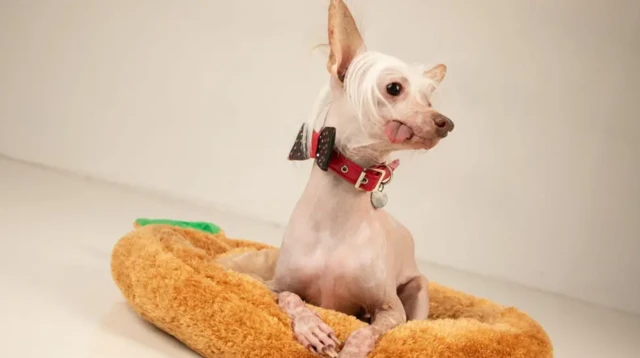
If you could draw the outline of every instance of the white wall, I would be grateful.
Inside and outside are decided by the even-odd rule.
[[[640,177],[638,105],[640,101],[640,1],[529,1],[487,0],[475,6],[467,0],[358,1],[353,8],[370,46],[413,62],[446,63],[450,68],[436,104],[456,122],[456,132],[428,155],[406,155],[390,191],[390,209],[414,231],[420,258],[640,313]],[[325,40],[326,0],[233,1],[24,1],[0,1],[0,153],[220,205],[263,219],[284,224],[305,182],[310,164],[294,165],[286,160],[287,151],[325,78],[324,60],[310,51]]]

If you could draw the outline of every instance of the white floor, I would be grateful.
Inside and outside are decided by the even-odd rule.
[[[107,184],[0,159],[0,310],[0,357],[138,357],[197,357],[179,343],[138,319],[128,307],[110,276],[109,262],[112,245],[129,230],[134,219],[140,216],[212,221],[222,226],[229,235],[278,244],[282,228],[249,220],[216,210]],[[597,358],[640,357],[640,317],[521,287],[424,263],[423,269],[431,279],[455,288],[523,309],[544,325],[556,348],[556,357]]]

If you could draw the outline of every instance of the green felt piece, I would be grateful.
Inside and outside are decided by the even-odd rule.
[[[206,222],[200,222],[184,221],[165,219],[154,219],[140,218],[136,220],[137,225],[144,226],[155,224],[169,225],[178,227],[187,228],[198,230],[208,233],[215,234],[221,231],[220,227],[212,223]]]

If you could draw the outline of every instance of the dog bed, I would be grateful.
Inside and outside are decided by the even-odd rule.
[[[288,316],[278,308],[274,295],[262,284],[248,276],[226,270],[214,262],[215,257],[235,252],[266,249],[273,247],[254,242],[227,238],[223,230],[212,224],[169,221],[138,220],[135,229],[120,239],[113,249],[111,262],[112,276],[129,304],[141,317],[179,340],[204,357],[246,358],[251,357],[317,357],[295,341]],[[426,321],[412,321],[399,326],[383,335],[369,357],[488,358],[553,358],[551,342],[541,326],[526,314],[514,308],[506,307],[430,282],[430,319]],[[366,324],[353,317],[329,310],[311,306],[334,331],[343,343],[349,334]]]

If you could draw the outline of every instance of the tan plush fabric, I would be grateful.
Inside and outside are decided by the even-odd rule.
[[[178,339],[204,357],[246,358],[251,357],[315,357],[293,339],[289,318],[278,308],[274,296],[261,284],[245,275],[225,270],[213,262],[213,258],[225,253],[249,250],[257,250],[270,247],[249,241],[228,239],[223,232],[213,235],[193,230],[160,225],[151,225],[137,228],[125,236],[115,245],[112,255],[112,276],[130,305],[140,316]],[[542,328],[525,313],[432,283],[429,288],[431,297],[430,320],[408,322],[382,336],[370,357],[487,358],[553,358],[551,342]],[[365,324],[352,317],[314,307],[343,343],[349,333]]]

